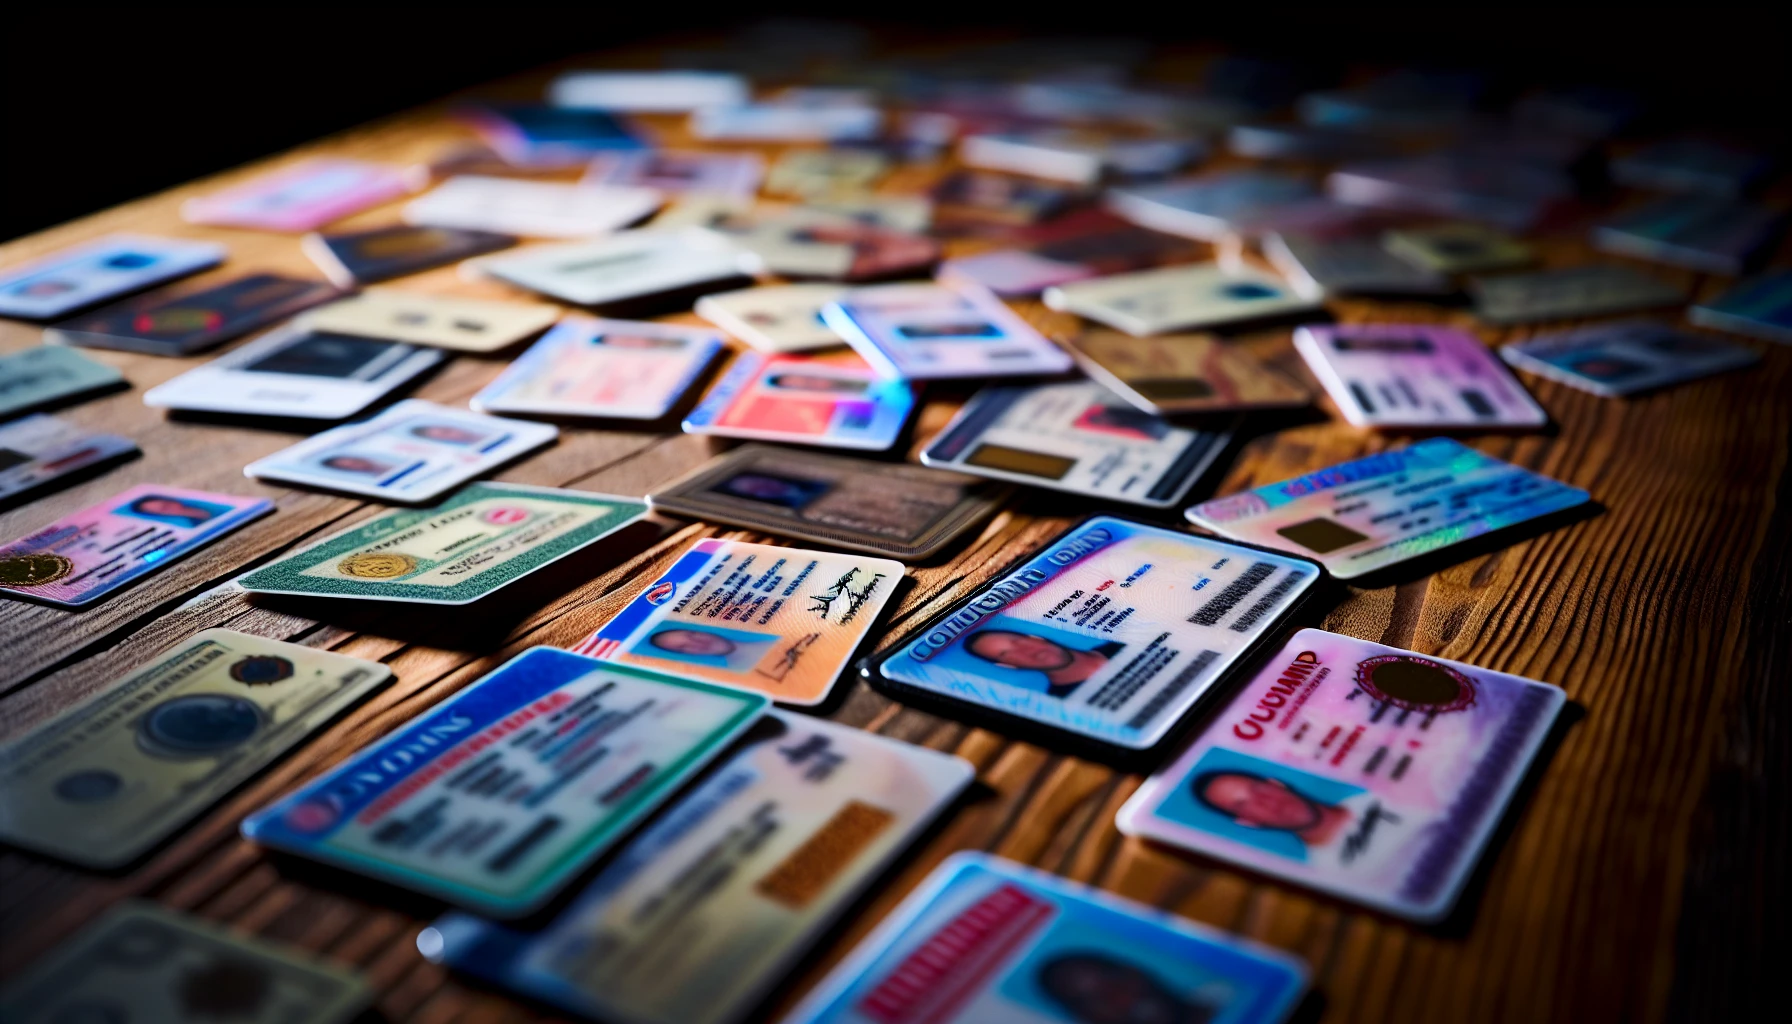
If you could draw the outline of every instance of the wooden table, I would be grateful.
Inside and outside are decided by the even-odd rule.
[[[1302,1014],[1329,1021],[1732,1020],[1764,997],[1769,937],[1785,935],[1792,647],[1792,350],[1762,344],[1762,365],[1634,400],[1606,400],[1526,375],[1556,425],[1542,434],[1471,437],[1475,447],[1591,491],[1599,513],[1387,587],[1343,588],[1305,623],[1564,686],[1578,715],[1451,923],[1429,931],[1119,836],[1112,819],[1141,779],[907,708],[854,681],[832,718],[968,758],[987,790],[905,860],[897,875],[795,974],[773,1007],[800,995],[951,850],[974,847],[1057,872],[1296,953],[1312,965],[1316,993]],[[604,621],[699,536],[765,538],[701,524],[673,524],[663,540],[564,592],[530,593],[474,632],[445,632],[411,609],[257,604],[219,584],[377,510],[362,501],[258,485],[240,468],[295,441],[291,433],[172,420],[142,404],[141,393],[202,361],[92,352],[127,375],[132,388],[58,411],[82,427],[134,437],[143,457],[0,516],[0,538],[10,539],[134,484],[154,482],[270,496],[279,510],[84,612],[0,600],[0,730],[16,734],[199,629],[223,626],[388,662],[398,681],[241,789],[128,874],[98,875],[11,850],[0,853],[0,974],[10,975],[117,901],[139,896],[322,954],[367,973],[386,1017],[430,1021],[533,1018],[540,1010],[453,977],[419,957],[412,940],[436,908],[338,878],[297,877],[236,834],[239,819],[532,644],[569,645]],[[232,256],[204,281],[261,269],[317,277],[293,236],[188,226],[176,214],[182,201],[308,156],[332,154],[403,163],[428,161],[469,135],[432,106],[86,218],[0,248],[1,267],[115,230],[223,241]],[[501,480],[639,495],[709,457],[716,443],[680,434],[568,429],[558,444],[498,474]],[[1013,557],[1033,549],[1089,506],[1026,492],[941,563],[921,566],[877,642],[883,647]],[[1248,441],[1213,489],[1223,495],[1411,440],[1353,429],[1322,403],[1323,414]],[[1462,325],[1490,342],[1503,338],[1458,309],[1352,301],[1331,303],[1340,320],[1421,319]],[[504,363],[459,356],[415,394],[462,406]],[[475,296],[522,297],[501,284],[465,282],[449,267],[400,281],[403,288]],[[1584,247],[1584,221],[1542,239],[1548,265],[1607,260]],[[1308,377],[1283,329],[1241,342],[1292,373]],[[910,441],[931,438],[963,395],[931,394]],[[39,327],[0,321],[0,352],[37,344]],[[942,168],[903,167],[882,187],[914,192]],[[1654,269],[1709,297],[1729,281]],[[1034,304],[1021,311],[1054,333],[1072,323]],[[343,222],[356,228],[392,222],[396,203]],[[537,95],[545,74],[505,85],[511,95]],[[682,141],[678,121],[658,120],[669,139]]]

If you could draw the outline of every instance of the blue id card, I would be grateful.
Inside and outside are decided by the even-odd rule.
[[[947,860],[784,1020],[784,1024],[1040,1024],[1073,1021],[1153,1021],[1216,1024],[1273,1024],[1286,1018],[1306,986],[1306,967],[1293,957],[1116,897],[982,853],[960,853]]]
[[[435,895],[490,916],[514,919],[538,908],[758,718],[770,702],[764,696],[601,662],[553,648],[527,650],[333,771],[244,821],[242,834],[257,842]]]
[[[0,315],[30,319],[53,319],[93,304],[221,264],[227,251],[219,244],[119,234],[60,251],[37,261],[0,274]]]

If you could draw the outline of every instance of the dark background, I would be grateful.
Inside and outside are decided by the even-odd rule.
[[[0,238],[12,238],[490,80],[556,60],[652,39],[721,34],[750,19],[697,17],[710,8],[664,3],[649,9],[539,9],[522,6],[416,9],[289,8],[294,20],[282,23],[264,9],[232,25],[228,9],[151,11],[96,8],[14,22],[5,45],[4,182],[0,187]],[[982,12],[970,20],[942,5],[892,5],[867,22],[879,40],[936,42],[955,33],[1115,33],[1132,29],[1160,42],[1206,42],[1243,52],[1303,59],[1325,66],[1479,67],[1517,84],[1595,82],[1635,89],[1650,99],[1657,129],[1698,125],[1783,148],[1792,110],[1792,62],[1786,58],[1787,25],[1767,8],[1570,11],[1481,6],[1473,16],[1433,9],[1305,12],[1292,7],[1256,5],[1216,14],[1210,5],[1154,9],[1150,26],[1100,20],[1066,5],[1052,8],[1064,22]],[[827,15],[842,10],[837,5],[781,8],[792,14]]]

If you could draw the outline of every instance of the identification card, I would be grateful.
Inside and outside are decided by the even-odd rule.
[[[662,196],[654,189],[587,186],[567,183],[480,176],[457,176],[405,206],[402,216],[411,225],[547,238],[572,238],[609,233],[644,219],[660,208]]]
[[[1085,374],[1140,410],[1158,416],[1306,406],[1311,400],[1308,390],[1276,371],[1210,335],[1162,335],[1143,339],[1099,328],[1085,330],[1069,339],[1065,346]]]
[[[1549,417],[1493,353],[1475,337],[1463,331],[1431,324],[1404,323],[1309,326],[1295,330],[1294,345],[1349,423],[1372,428],[1511,428],[1543,426]]]
[[[764,159],[755,153],[682,152],[678,151],[649,150],[637,152],[601,154],[591,162],[584,178],[585,184],[608,187],[647,188],[671,195],[700,194],[751,197],[757,193],[764,170]]]
[[[52,343],[143,352],[154,355],[179,356],[203,351],[319,304],[342,297],[341,291],[323,283],[268,274],[253,274],[216,286],[171,297],[159,293],[110,306],[46,328],[45,340]]]
[[[54,345],[40,345],[0,356],[0,417],[8,417],[39,408],[60,404],[71,398],[119,388],[127,384],[123,374],[113,367],[96,361],[72,349]]]
[[[1174,765],[1147,780],[1116,816],[1121,831],[1190,850],[1405,917],[1431,922],[1446,917],[1566,699],[1561,689],[1543,683],[1315,629],[1303,629],[1250,681]]]
[[[922,464],[1082,495],[1158,508],[1176,506],[1232,440],[1230,428],[1218,431],[1183,428],[1128,404],[1094,381],[1079,381],[1028,386],[997,385],[980,390],[920,454]]]
[[[26,597],[63,607],[79,608],[103,598],[274,509],[272,501],[157,485],[143,485],[126,490],[109,500],[68,515],[31,534],[0,547],[0,594]]]
[[[562,73],[553,80],[548,91],[549,101],[556,106],[636,113],[684,113],[708,106],[735,106],[748,102],[751,97],[750,82],[736,73],[677,70],[653,71],[607,71],[587,70]]]
[[[138,452],[137,444],[118,435],[88,433],[50,415],[33,414],[0,426],[0,503],[54,485],[57,481],[96,466],[124,458]]]
[[[1019,225],[1035,224],[1060,212],[1080,195],[1080,190],[1057,184],[977,171],[956,171],[942,179],[933,189],[931,194],[939,215],[943,220],[987,221],[1000,224]]]
[[[861,194],[867,191],[889,171],[889,161],[877,153],[860,150],[843,149],[839,150],[793,150],[785,152],[772,167],[763,188],[768,194],[820,199]]]
[[[1738,275],[1750,268],[1785,226],[1786,214],[1768,207],[1722,199],[1695,196],[1669,198],[1623,214],[1593,229],[1592,239],[1596,247],[1611,252],[1713,274]]]
[[[578,654],[763,693],[782,704],[810,706],[824,701],[903,577],[904,565],[890,560],[708,538],[697,543],[662,577],[640,594],[612,620],[572,649]]]
[[[468,485],[432,509],[390,511],[243,576],[237,582],[251,592],[456,605],[470,604],[633,523],[647,511],[639,501],[579,491],[480,482]]]
[[[512,165],[536,169],[570,167],[610,151],[639,151],[648,144],[633,132],[626,121],[606,111],[530,103],[501,103],[470,106],[457,111],[458,119],[467,124]]]
[[[883,127],[883,111],[871,106],[810,107],[769,103],[749,103],[727,107],[703,107],[692,112],[689,124],[690,133],[699,140],[714,141],[818,143],[874,139]]]
[[[342,158],[312,159],[256,178],[218,193],[185,201],[180,211],[183,218],[191,223],[286,232],[304,232],[415,191],[425,182],[420,170]]]
[[[1005,298],[1021,298],[1035,296],[1053,286],[1097,276],[1092,269],[1082,264],[1057,260],[1022,250],[1000,250],[945,260],[941,265],[937,277],[943,284],[979,286]]]
[[[759,694],[670,677],[539,646],[527,650],[317,780],[244,820],[241,831],[250,840],[450,900],[478,912],[502,918],[521,917],[537,909],[761,717],[769,702]]]
[[[593,319],[574,316],[564,319],[470,401],[481,412],[572,417],[653,420],[669,414],[724,346],[719,335],[705,329],[657,323]]]
[[[1436,297],[1453,293],[1455,287],[1445,275],[1414,265],[1388,251],[1378,238],[1360,236],[1330,237],[1293,231],[1270,232],[1260,242],[1266,259],[1302,293],[1314,298],[1335,295]]]
[[[216,801],[303,742],[320,727],[393,677],[383,664],[223,629],[208,629],[163,652],[126,677],[0,749],[0,835],[10,842],[93,868],[109,869],[128,864],[209,809]]]
[[[1316,189],[1304,178],[1278,172],[1248,170],[1107,191],[1106,208],[1145,228],[1216,243],[1228,235],[1251,232],[1289,206],[1310,202],[1318,198]]]
[[[559,432],[553,425],[492,417],[413,399],[399,402],[366,421],[334,428],[245,466],[244,473],[251,478],[369,496],[397,505],[430,502],[464,483],[555,440]]]
[[[445,357],[437,350],[360,336],[315,330],[299,322],[278,329],[146,392],[143,400],[148,406],[228,414],[329,421],[350,418],[439,364]]]
[[[774,711],[763,717],[696,787],[652,821],[544,928],[523,933],[466,914],[450,914],[422,932],[417,943],[428,958],[585,1016],[625,1024],[732,1024],[757,1005],[848,906],[972,780],[972,767],[959,758],[813,718]]]
[[[972,716],[997,716],[1066,738],[1137,753],[1164,741],[1191,710],[1296,604],[1321,576],[1313,562],[1100,514],[1080,523],[961,600],[897,647],[867,664],[871,680],[907,697],[912,694],[970,711]]]
[[[977,287],[934,284],[895,284],[851,290],[823,311],[824,320],[883,375],[907,379],[929,379],[1046,374],[1066,371],[1073,365],[1065,353],[994,296]]]
[[[513,235],[455,228],[394,225],[367,230],[339,233],[313,233],[302,238],[301,247],[309,258],[336,284],[346,289],[406,275],[510,247],[518,241]]]
[[[52,951],[0,994],[0,1017],[12,1024],[54,1024],[86,1018],[155,1022],[182,1022],[217,1019],[226,1011],[233,1024],[347,1024],[372,1001],[372,989],[360,977],[332,963],[257,939],[252,939],[151,904],[132,901],[118,907]],[[255,997],[244,1005],[245,990]]]
[[[1628,267],[1615,265],[1588,265],[1474,279],[1469,282],[1479,318],[1495,324],[1512,324],[1613,314],[1682,304],[1687,300],[1683,288]]]
[[[318,332],[380,339],[472,353],[495,353],[545,330],[560,318],[560,307],[549,304],[469,299],[455,296],[407,292],[394,289],[373,289],[317,310],[305,317],[305,325]]]
[[[213,267],[225,260],[226,248],[213,243],[123,234],[114,234],[86,244],[66,248],[24,265],[0,272],[0,316],[37,320],[54,319],[95,304]]]
[[[753,288],[704,296],[696,302],[694,311],[701,317],[756,350],[771,353],[804,351],[841,345],[844,340],[822,319],[822,310],[845,293],[845,288],[830,284],[790,284]]]
[[[726,453],[647,497],[652,508],[675,515],[750,528],[832,547],[883,555],[906,562],[925,560],[994,513],[1011,489],[975,477],[918,466],[876,462],[749,443]]]
[[[1759,354],[1746,347],[1708,336],[1689,333],[1658,322],[1631,321],[1530,338],[1503,346],[1499,352],[1509,364],[1605,397],[1621,397],[1751,365],[1761,360]]]
[[[1528,245],[1499,229],[1471,223],[1448,223],[1403,228],[1389,231],[1383,235],[1383,244],[1389,252],[1420,269],[1443,275],[1480,273],[1524,267],[1536,262],[1536,252]]]
[[[878,376],[862,358],[848,349],[809,356],[742,353],[683,423],[684,432],[828,447],[884,451],[895,443],[915,405],[915,394],[908,382]]]
[[[1047,288],[1042,298],[1048,307],[1086,317],[1138,336],[1313,312],[1323,308],[1316,298],[1302,297],[1275,276],[1247,267],[1223,268],[1217,262],[1132,272]]]
[[[1279,1023],[1293,1010],[1307,985],[1305,965],[1290,956],[1148,907],[986,854],[962,852],[949,857],[786,1018],[784,1024],[1038,1024],[1074,1021]]]
[[[1185,513],[1193,524],[1232,538],[1294,552],[1318,559],[1335,578],[1350,579],[1519,523],[1583,504],[1591,499],[1587,492],[1480,453],[1450,439],[1432,438],[1410,446],[1342,463],[1313,473],[1194,506]]]
[[[1698,325],[1792,345],[1792,270],[1783,269],[1768,272],[1740,282],[1715,300],[1696,305],[1688,312],[1688,320]]]
[[[626,232],[599,240],[562,245],[528,247],[516,252],[480,258],[462,265],[470,271],[578,305],[597,306],[650,298],[700,288],[723,290],[733,283],[747,283],[746,254],[719,234],[701,229],[647,230]]]

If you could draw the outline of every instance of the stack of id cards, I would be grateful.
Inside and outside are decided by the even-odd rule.
[[[497,418],[454,409],[419,400],[405,400],[363,422],[336,428],[250,464],[243,471],[248,477],[365,495],[396,503],[425,503],[468,481],[555,440],[559,429],[547,424]]]
[[[1160,508],[1176,506],[1231,442],[1231,430],[1199,430],[1178,426],[1124,402],[1093,380],[1028,386],[995,386],[979,391],[919,456],[923,464],[1074,493]]]
[[[973,717],[996,717],[1040,735],[1126,754],[1147,751],[1169,737],[1188,712],[1288,614],[1321,576],[1317,564],[1298,558],[1108,516],[1095,516],[1075,526],[959,601],[898,647],[866,663],[862,670],[873,683],[907,699],[952,707]]]
[[[822,312],[825,322],[883,375],[907,379],[927,379],[1048,374],[1070,370],[1072,363],[1067,355],[990,293],[973,285],[897,284],[850,290]]]
[[[52,486],[58,481],[99,465],[121,459],[138,452],[137,444],[119,435],[88,433],[50,415],[33,414],[0,426],[0,503]]]
[[[1074,313],[1137,336],[1308,313],[1322,308],[1318,299],[1301,296],[1273,276],[1247,267],[1225,268],[1216,263],[1139,271],[1055,286],[1044,290],[1043,302],[1052,309]]]
[[[211,807],[215,802],[393,677],[383,664],[223,629],[208,629],[160,653],[137,670],[0,749],[0,835],[4,840],[89,867],[109,869],[130,863]]]
[[[1760,354],[1744,346],[1680,330],[1663,323],[1640,320],[1591,327],[1563,333],[1538,336],[1502,346],[1500,353],[1509,364],[1607,398],[1626,396],[1758,363]]]
[[[761,719],[693,789],[644,828],[543,928],[521,931],[458,912],[441,918],[418,936],[419,949],[429,958],[584,1016],[624,1024],[731,1024],[750,1012],[837,917],[970,782],[973,770],[959,758],[800,715],[772,712]]]
[[[1065,345],[1084,373],[1142,411],[1159,416],[1307,406],[1311,397],[1307,390],[1280,373],[1210,335],[1171,335],[1137,338],[1113,330],[1090,329],[1073,336]]]
[[[172,297],[160,293],[108,307],[54,325],[44,332],[47,342],[142,352],[165,356],[181,356],[205,350],[319,304],[340,298],[343,293],[323,283],[269,274],[253,274],[212,287]]]
[[[1547,684],[1314,629],[1300,630],[1173,765],[1147,780],[1116,816],[1121,831],[1210,856],[1411,919],[1436,922],[1450,911],[1566,700],[1562,690]]]
[[[1185,513],[1190,522],[1221,535],[1317,558],[1335,578],[1352,579],[1509,526],[1587,503],[1589,493],[1480,453],[1450,439],[1433,438],[1402,448],[1342,463],[1316,472],[1194,506]]]
[[[67,248],[0,275],[0,315],[35,320],[55,319],[92,305],[210,268],[222,262],[227,254],[223,246],[211,243],[132,235],[114,234],[83,245]]]
[[[685,395],[723,347],[720,336],[709,330],[656,323],[568,317],[547,333],[470,401],[473,408],[483,412],[555,417],[651,420],[666,416]]]
[[[782,703],[810,706],[823,702],[905,574],[903,564],[890,560],[708,538],[696,544],[612,620],[572,649],[579,654],[764,693]]]
[[[1492,352],[1476,338],[1459,330],[1427,324],[1352,325],[1299,327],[1294,336],[1295,346],[1349,423],[1363,428],[1527,428],[1545,425],[1549,417]]]
[[[478,912],[502,918],[521,917],[537,909],[761,717],[768,703],[763,695],[660,675],[539,646],[529,649],[310,784],[244,820],[241,831],[250,840],[437,896]]]
[[[116,369],[87,357],[72,349],[53,345],[40,345],[0,357],[0,417],[9,417],[35,409],[55,405],[74,397],[119,388],[127,383],[122,373]]]
[[[1212,1022],[1274,1024],[1287,1019],[1308,983],[1304,964],[1284,954],[1067,880],[981,853],[958,853],[947,859],[782,1022],[786,1024],[1043,1024],[1050,1022]]]
[[[894,445],[916,402],[913,388],[905,381],[881,377],[858,354],[845,349],[813,356],[742,354],[682,424],[684,432],[830,447],[882,451]]]
[[[271,501],[158,485],[143,485],[126,490],[107,501],[64,516],[45,527],[0,548],[0,594],[28,598],[67,608],[83,608],[275,509]]]

